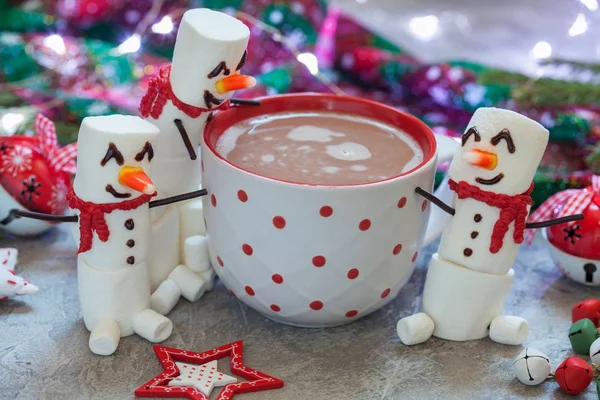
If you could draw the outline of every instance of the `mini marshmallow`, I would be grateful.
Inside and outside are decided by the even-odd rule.
[[[501,315],[492,320],[490,327],[489,335],[490,339],[500,344],[513,345],[519,345],[525,341],[529,333],[529,329],[527,321],[521,317]]]
[[[163,281],[153,293],[150,298],[150,308],[158,313],[162,315],[166,315],[174,308],[181,296],[181,292],[178,286],[173,280],[168,279]]]
[[[114,353],[118,346],[120,339],[120,330],[116,322],[110,319],[105,319],[99,321],[92,331],[89,338],[89,348],[94,354],[106,356]]]
[[[423,310],[434,322],[435,326],[433,335],[439,338],[457,341],[462,341],[478,339],[488,336],[488,329],[493,319],[501,314],[507,296],[514,276],[512,268],[506,275],[495,275],[474,271],[440,258],[436,252],[430,262],[423,293]]]
[[[217,66],[220,62],[224,62],[230,71],[234,72],[243,55],[248,43],[250,32],[246,25],[228,14],[208,9],[190,9],[184,13],[180,23],[174,48],[170,79],[173,91],[180,100],[187,104],[199,107],[206,107],[203,96],[205,90],[215,91],[215,85],[216,79],[207,77]]]
[[[195,235],[185,239],[184,246],[184,261],[186,266],[195,272],[200,272],[209,270],[211,267],[210,256],[208,252],[208,243],[206,237],[202,235]]]
[[[397,332],[399,337],[403,344],[409,346],[423,343],[431,337],[434,330],[434,322],[426,313],[419,313],[402,319],[397,322]]]
[[[458,149],[454,157],[449,170],[449,178],[457,182],[463,181],[479,187],[483,190],[510,195],[521,194],[529,189],[535,173],[544,153],[548,141],[549,133],[542,125],[522,115],[510,110],[483,107],[476,110],[467,127],[465,133],[467,137],[464,145]],[[465,159],[470,157],[467,153],[475,150],[480,150],[497,155],[497,164],[495,168],[490,170],[475,166]],[[482,184],[477,182],[476,177],[489,180],[503,173],[501,180],[494,184]],[[505,135],[499,135],[504,129],[509,134],[509,138]]]
[[[208,270],[195,273],[203,279],[206,283],[207,284],[206,291],[212,291],[214,287],[215,279],[215,275],[216,275],[214,270],[212,267]]]
[[[206,292],[207,283],[191,270],[184,265],[179,265],[170,273],[168,278],[174,281],[180,289],[182,296],[192,303],[197,300]]]
[[[151,172],[148,154],[140,162],[135,159],[136,155],[143,150],[146,142],[153,146],[158,138],[159,129],[149,122],[135,116],[115,115],[84,118],[80,127],[77,144],[78,148],[77,171],[73,184],[74,190],[78,197],[85,201],[97,203],[112,203],[118,200],[105,189],[109,183],[118,192],[124,195],[129,194],[132,198],[139,197],[139,193],[119,183],[118,178],[121,167],[127,165],[142,167],[149,176]],[[112,153],[116,153],[116,157],[108,159],[102,166],[103,159],[109,154],[109,149],[113,149]],[[123,163],[119,161],[118,153],[123,157]]]
[[[150,309],[147,309],[137,314],[133,321],[133,327],[136,334],[149,341],[155,343],[159,343],[167,339],[171,335],[173,327],[172,322],[167,318]]]
[[[513,369],[518,380],[526,385],[533,386],[541,384],[548,378],[551,371],[551,364],[547,356],[543,353],[533,348],[525,348],[516,358],[513,365]]]

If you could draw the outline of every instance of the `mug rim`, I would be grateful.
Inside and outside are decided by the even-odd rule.
[[[324,93],[289,93],[256,98],[261,102],[261,106],[234,106],[215,112],[205,125],[203,133],[203,143],[215,157],[235,169],[258,178],[296,186],[305,186],[329,188],[356,187],[375,185],[389,182],[399,178],[408,176],[420,170],[430,163],[437,153],[437,143],[432,129],[422,121],[413,115],[379,102],[352,96]],[[271,177],[247,170],[231,162],[216,151],[216,144],[221,136],[231,127],[247,119],[262,115],[287,111],[295,111],[299,112],[314,111],[338,112],[352,114],[378,121],[399,129],[410,136],[417,142],[424,154],[423,159],[419,164],[409,170],[385,179],[365,183],[332,185],[298,182]],[[296,100],[308,103],[310,107],[292,108],[284,104]],[[377,116],[371,115],[366,112],[360,113],[366,109],[371,110],[378,110],[382,114]],[[401,128],[388,121],[390,119],[395,119],[407,125]],[[354,104],[361,107],[351,110],[342,107]],[[323,102],[333,106],[329,108],[318,108]],[[387,115],[387,120],[382,119],[381,115]],[[423,144],[429,147],[426,153]],[[265,113],[265,105],[269,108]]]

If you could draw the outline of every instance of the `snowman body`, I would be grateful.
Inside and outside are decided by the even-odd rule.
[[[153,342],[162,341],[170,335],[172,324],[168,319],[149,310],[150,302],[150,286],[148,260],[151,242],[151,220],[148,199],[142,200],[141,186],[133,189],[139,179],[149,180],[154,145],[159,133],[156,127],[140,118],[131,116],[112,115],[100,117],[87,117],[82,122],[78,138],[78,149],[77,172],[73,185],[74,194],[87,205],[74,211],[79,217],[79,228],[76,238],[80,246],[78,254],[78,283],[80,300],[85,326],[92,332],[90,347],[94,353],[106,355],[115,351],[118,344],[118,338],[136,333]],[[101,214],[108,230],[108,237],[101,239],[98,226],[92,228],[90,245],[81,247],[81,242],[86,242],[83,232],[90,232],[82,211],[91,207],[121,205],[128,201],[131,206],[112,209]],[[94,215],[91,220],[98,219],[98,215]],[[128,172],[130,178],[124,178]]]
[[[249,38],[249,29],[240,21],[224,13],[206,9],[193,9],[185,12],[178,30],[168,81],[175,100],[167,99],[162,108],[153,113],[140,109],[146,119],[160,129],[154,166],[153,181],[158,191],[158,198],[172,196],[201,189],[201,171],[200,148],[205,124],[212,112],[230,99],[232,92],[218,93],[216,87],[218,80],[236,75],[242,67]],[[214,277],[207,250],[188,252],[206,260],[185,260],[186,239],[205,234],[201,200],[191,200],[173,205],[152,210],[152,245],[150,259],[150,276],[154,302],[162,303],[160,313],[166,313],[174,306],[179,295],[176,291],[160,291],[159,286],[168,279],[174,279],[183,297],[190,301],[197,300],[212,283]],[[182,136],[181,128],[189,140],[192,150],[188,148]],[[186,246],[193,246],[199,240],[193,239]],[[174,270],[179,267],[184,270],[174,274]],[[202,265],[202,270],[193,267],[197,264]]]
[[[514,223],[510,223],[501,248],[498,252],[492,253],[489,249],[494,226],[500,217],[500,210],[473,199],[458,199],[455,194],[453,205],[455,212],[454,216],[445,228],[440,243],[438,251],[441,258],[473,270],[493,274],[504,275],[511,269],[517,254],[519,245],[513,241]]]

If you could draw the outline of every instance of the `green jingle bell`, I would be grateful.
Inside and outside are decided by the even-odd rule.
[[[589,354],[590,345],[598,338],[598,332],[593,322],[589,318],[580,320],[571,325],[569,332],[569,340],[574,351],[579,354]]]

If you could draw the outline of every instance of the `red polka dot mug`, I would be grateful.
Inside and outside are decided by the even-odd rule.
[[[210,256],[217,274],[234,296],[269,318],[287,324],[305,327],[326,327],[344,324],[362,317],[382,307],[395,297],[411,276],[425,233],[431,207],[414,191],[417,186],[431,191],[433,185],[437,155],[436,139],[430,128],[413,116],[382,104],[358,98],[325,94],[292,94],[262,98],[260,107],[237,107],[218,112],[205,128],[202,147],[203,185],[208,191],[203,204]],[[340,186],[325,186],[294,183],[257,175],[233,165],[215,151],[220,137],[228,128],[246,119],[274,112],[323,110],[368,117],[399,128],[414,138],[424,152],[423,161],[410,171],[383,181],[365,184]]]

